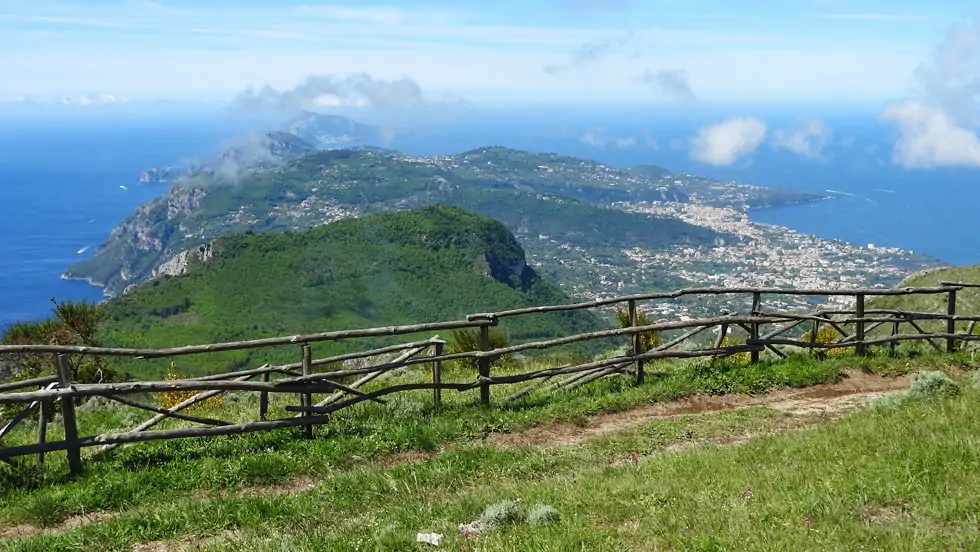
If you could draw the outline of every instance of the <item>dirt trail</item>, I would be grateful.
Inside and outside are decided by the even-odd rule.
[[[584,426],[566,423],[535,427],[512,433],[493,433],[483,441],[493,446],[506,447],[535,446],[565,446],[581,444],[598,437],[618,433],[654,420],[694,414],[728,411],[751,407],[764,406],[799,417],[824,414],[836,416],[866,405],[875,398],[893,391],[907,389],[909,382],[905,376],[889,378],[860,372],[848,372],[840,382],[797,389],[782,389],[759,395],[694,396],[672,402],[653,404],[626,411],[590,416]],[[47,528],[30,525],[0,527],[0,541],[69,530],[108,519],[122,512],[96,512],[70,518],[60,525]],[[219,493],[219,496],[240,495],[274,495],[305,491],[314,488],[318,482],[309,477],[301,477],[290,482],[266,486],[252,486]],[[679,452],[697,444],[735,445],[747,442],[757,436],[747,434],[741,436],[682,443],[668,447],[665,452]],[[387,467],[425,460],[436,453],[405,452],[377,460],[379,466]],[[189,550],[193,544],[185,539],[139,544],[133,550],[146,551],[171,550]],[[779,430],[800,429],[815,424],[789,421]],[[206,498],[201,494],[193,498]]]
[[[635,427],[651,420],[761,406],[768,407],[795,415],[825,414],[838,414],[857,408],[886,393],[907,388],[909,383],[906,377],[888,378],[856,371],[846,373],[845,378],[838,382],[797,389],[782,389],[759,395],[698,395],[675,401],[654,404],[626,411],[590,417],[584,426],[565,423],[535,427],[520,432],[491,434],[485,441],[491,445],[503,447],[536,446],[560,446],[581,444],[597,437],[613,434]]]

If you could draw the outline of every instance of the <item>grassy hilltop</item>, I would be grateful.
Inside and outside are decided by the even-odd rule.
[[[114,345],[156,347],[238,340],[279,335],[459,319],[471,313],[569,302],[569,298],[557,287],[542,279],[525,261],[525,254],[511,233],[499,222],[446,205],[416,210],[385,213],[334,222],[318,228],[298,232],[246,234],[216,240],[209,262],[194,261],[185,275],[162,277],[107,302],[106,341]],[[592,314],[583,312],[507,320],[500,328],[513,341],[550,337],[598,329],[602,323]],[[259,359],[260,352],[242,351],[182,361],[182,372],[198,373],[274,360],[295,362],[299,356],[293,347]],[[315,344],[317,356],[366,345],[362,342],[347,344]],[[143,366],[163,366],[132,362],[126,369],[139,372]]]

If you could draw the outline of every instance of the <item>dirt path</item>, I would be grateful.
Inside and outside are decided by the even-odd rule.
[[[822,414],[837,415],[865,406],[875,398],[893,391],[907,389],[909,382],[906,377],[887,378],[860,372],[848,372],[842,381],[796,389],[782,389],[759,395],[694,396],[672,402],[653,404],[626,411],[591,416],[583,426],[565,423],[535,427],[512,433],[493,433],[483,441],[489,445],[501,447],[542,446],[566,446],[582,444],[595,438],[624,431],[653,420],[696,414],[728,411],[751,407],[764,406],[799,417],[804,417]],[[67,531],[81,526],[106,520],[122,512],[97,512],[71,518],[56,527],[43,528],[32,525],[0,527],[0,541],[46,533]],[[318,483],[310,477],[302,477],[290,482],[267,486],[253,486],[233,490],[219,495],[276,495],[312,489]],[[735,437],[683,443],[670,446],[664,452],[679,452],[697,444],[736,445],[750,441],[755,435],[747,434]],[[425,460],[436,453],[405,452],[377,460],[377,465],[385,467]],[[134,551],[191,550],[186,537],[178,540],[139,544]],[[789,420],[780,430],[798,429],[815,425]]]
[[[842,381],[796,389],[782,389],[759,395],[730,395],[712,396],[700,395],[666,403],[660,403],[621,412],[597,415],[589,418],[584,426],[565,423],[531,428],[520,432],[491,434],[485,441],[489,444],[502,447],[537,446],[561,446],[581,444],[600,436],[614,434],[637,426],[651,420],[669,418],[685,415],[726,411],[759,406],[764,406],[796,415],[842,413],[866,405],[875,398],[892,391],[906,389],[909,383],[906,377],[887,378],[861,372],[848,372]]]

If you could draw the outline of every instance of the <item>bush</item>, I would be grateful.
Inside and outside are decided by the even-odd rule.
[[[454,330],[449,346],[450,354],[477,351],[481,350],[480,343],[480,329],[475,329]],[[510,340],[496,327],[491,327],[489,331],[489,344],[491,349],[510,347]],[[509,363],[513,358],[513,353],[492,359],[491,366],[500,366]],[[474,358],[466,358],[458,361],[470,370],[478,370],[478,361]]]
[[[527,516],[527,522],[531,524],[545,524],[557,522],[559,518],[559,512],[553,507],[549,505],[537,504],[530,509]]]
[[[909,398],[917,399],[933,397],[948,396],[953,396],[959,393],[960,389],[959,384],[942,371],[931,371],[927,372],[917,372],[911,375],[911,384],[908,392]]]
[[[661,337],[659,331],[648,331],[640,333],[640,353],[648,352],[654,349],[661,344]],[[617,309],[617,317],[619,328],[627,328],[631,326],[629,313],[628,309]],[[637,309],[637,325],[642,326],[647,326],[655,323],[647,314]],[[628,347],[632,348],[632,336],[627,336]]]
[[[59,303],[52,299],[54,306],[54,316],[40,322],[20,322],[9,325],[0,337],[0,345],[41,345],[97,347],[101,345],[98,339],[100,328],[105,316],[101,305],[84,301],[78,302],[67,301]],[[8,354],[3,360],[3,373],[10,381],[29,379],[57,374],[56,366],[50,353],[21,352]],[[116,381],[117,374],[109,369],[101,357],[81,354],[68,356],[72,381],[78,383],[98,383]],[[22,405],[0,406],[0,422],[22,409]]]
[[[172,391],[167,391],[162,393],[160,401],[161,406],[169,409],[202,392],[195,390],[176,390]],[[224,401],[224,395],[218,395],[194,404],[184,410],[193,410],[205,408],[216,408],[221,406]],[[183,379],[183,376],[177,373],[175,362],[172,361],[164,379],[170,381]]]
[[[524,513],[519,500],[507,500],[487,506],[479,519],[479,524],[484,528],[488,530],[492,530],[521,522],[524,518]]]
[[[837,331],[831,326],[825,325],[818,330],[815,342],[822,344],[830,344],[837,343],[839,335]],[[822,357],[838,357],[853,356],[855,353],[855,347],[841,347],[829,349],[820,349],[818,355]],[[802,335],[800,339],[807,342],[811,341],[812,329]]]

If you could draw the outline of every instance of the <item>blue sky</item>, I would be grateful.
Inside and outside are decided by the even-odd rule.
[[[967,1],[859,0],[596,0],[396,1],[385,3],[286,1],[48,0],[0,0],[0,99],[49,97],[227,99],[249,86],[289,90],[310,74],[343,76],[361,72],[379,80],[407,78],[418,84],[426,97],[457,96],[476,103],[535,101],[608,103],[675,100],[813,103],[883,102],[916,94],[915,71],[952,27],[972,11]]]

